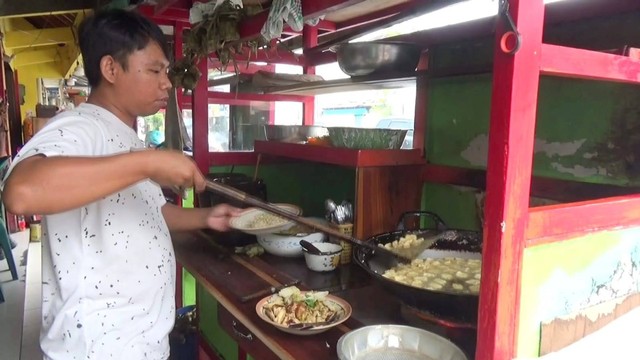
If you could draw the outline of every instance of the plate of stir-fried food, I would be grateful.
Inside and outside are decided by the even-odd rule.
[[[239,215],[231,219],[229,223],[232,228],[251,234],[257,235],[275,233],[291,227],[295,224],[293,221],[287,219],[258,208],[250,208],[245,210]],[[295,215],[300,215],[302,212],[301,208],[295,205],[279,203],[280,204],[273,204],[281,209]]]
[[[264,298],[257,303],[256,310],[259,317],[283,331],[288,333],[300,335],[310,335],[323,332],[347,320],[352,312],[351,306],[344,300],[329,294],[325,291],[302,291],[295,286],[291,286],[281,290],[276,294]]]

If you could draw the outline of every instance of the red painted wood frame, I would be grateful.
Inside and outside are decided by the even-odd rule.
[[[500,45],[501,36],[508,30],[501,20],[496,33],[496,42],[494,56],[493,83],[489,137],[489,144],[482,272],[483,281],[481,285],[476,359],[482,360],[497,359],[511,359],[516,355],[521,267],[524,245],[524,236],[527,217],[531,176],[540,63],[540,50],[542,41],[544,5],[542,0],[510,0],[510,12],[522,37],[522,43],[519,51],[512,55],[502,51]]]
[[[303,30],[303,48],[306,49],[314,47],[318,45],[318,27],[313,27],[305,26]],[[303,125],[313,125],[315,116],[315,97],[311,97],[303,102]],[[313,75],[315,74],[315,66],[306,66],[306,64],[303,68],[303,73]]]

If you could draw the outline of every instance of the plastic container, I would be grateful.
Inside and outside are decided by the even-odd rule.
[[[29,226],[30,232],[30,241],[33,242],[40,242],[41,240],[42,233],[41,222],[40,220],[36,220],[31,222],[30,222]]]
[[[342,250],[340,258],[340,264],[347,264],[351,262],[352,254],[352,245],[350,242],[336,238],[337,237],[330,237],[331,242],[338,244],[342,246]],[[332,224],[330,225],[341,233],[349,236],[353,236],[353,224]]]

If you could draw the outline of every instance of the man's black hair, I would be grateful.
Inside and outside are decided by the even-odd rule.
[[[98,12],[86,18],[79,27],[79,44],[83,58],[85,74],[91,87],[97,87],[102,79],[100,64],[101,59],[105,56],[110,55],[127,71],[128,57],[133,52],[144,49],[152,41],[156,42],[162,49],[166,57],[170,58],[168,46],[161,29],[154,23],[137,12],[118,9],[112,9]]]

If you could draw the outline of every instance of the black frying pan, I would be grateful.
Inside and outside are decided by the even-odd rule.
[[[467,295],[458,293],[434,291],[410,286],[388,279],[382,276],[385,271],[397,265],[398,260],[387,256],[378,256],[368,248],[360,247],[355,247],[354,252],[355,261],[377,280],[378,280],[385,289],[397,297],[406,304],[444,318],[473,324],[477,323],[479,297],[475,295]],[[375,244],[386,244],[408,234],[415,234],[419,237],[432,236],[438,234],[439,238],[428,251],[447,253],[454,251],[462,252],[471,257],[480,256],[482,247],[482,237],[481,232],[461,230],[449,230],[439,216],[430,212],[417,211],[403,214],[400,219],[399,230],[374,236],[367,240]],[[404,230],[404,225],[410,217],[421,217],[427,216],[433,219],[436,224],[435,229]]]

